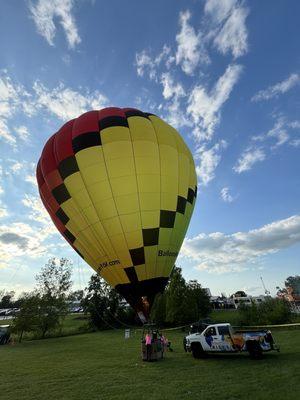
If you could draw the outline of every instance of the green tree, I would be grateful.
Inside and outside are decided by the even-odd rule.
[[[76,302],[74,301],[81,302],[83,300],[84,296],[84,290],[77,290],[72,292],[71,292],[68,297],[68,300],[72,302]]]
[[[19,342],[21,342],[23,337],[24,332],[30,332],[36,330],[38,324],[39,306],[40,306],[39,297],[36,293],[32,292],[32,293],[23,294],[20,298],[20,309],[13,321],[12,326],[12,331],[19,334]]]
[[[177,325],[186,324],[198,319],[198,308],[196,299],[192,290],[186,282],[182,275],[181,268],[175,266],[171,275],[170,282],[166,291],[166,322],[173,325]]]
[[[68,311],[67,299],[69,290],[72,286],[71,277],[71,263],[67,258],[62,258],[59,260],[52,258],[48,262],[42,269],[40,273],[36,276],[37,286],[37,293],[39,304],[36,328],[41,332],[42,339],[43,339],[48,331],[58,328]]]
[[[155,298],[154,301],[151,311],[150,317],[152,321],[153,321],[160,326],[164,325],[166,321],[166,294],[164,293],[158,293]]]
[[[291,311],[288,302],[283,299],[275,298],[268,298],[260,304],[252,303],[251,305],[241,304],[239,308],[239,315],[240,325],[251,326],[279,324],[287,323],[291,321],[292,317]]]
[[[196,280],[192,280],[188,282],[187,287],[190,293],[190,297],[191,295],[194,300],[196,305],[196,320],[207,317],[211,311],[211,307],[210,303],[209,298],[206,291],[202,288],[201,284]]]
[[[85,313],[89,315],[90,324],[93,328],[104,329],[116,326],[122,317],[121,296],[102,279],[97,273],[91,276],[87,289],[86,287],[86,295],[82,302]]]
[[[295,275],[297,276],[289,276],[285,281],[285,287],[288,288],[292,288],[292,291],[293,295],[298,296],[300,296],[300,275]]]
[[[188,284],[183,277],[181,268],[175,267],[171,275],[170,280],[165,292],[156,296],[151,311],[151,319],[159,325],[164,325],[165,323],[175,325],[187,324],[205,317],[207,317],[211,310],[210,305],[209,298],[206,292],[196,280],[189,281]]]
[[[71,263],[68,259],[64,258],[58,260],[55,258],[51,258],[42,268],[40,273],[36,275],[37,287],[38,292],[42,295],[49,295],[54,298],[62,298],[66,299],[68,292],[72,285],[71,276]]]
[[[12,308],[14,307],[14,303],[13,298],[14,300],[15,292],[13,291],[8,292],[6,291],[2,291],[0,294],[0,308]]]

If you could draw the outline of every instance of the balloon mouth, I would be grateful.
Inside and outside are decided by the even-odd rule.
[[[131,282],[127,284],[120,284],[115,287],[116,291],[123,297],[124,297],[127,302],[136,312],[143,323],[147,322],[150,317],[150,313],[155,297],[159,293],[163,293],[164,289],[168,282],[169,278],[167,277],[157,277],[146,280],[137,282]]]
[[[138,315],[141,321],[141,322],[145,323],[148,322],[150,315],[150,305],[151,307],[149,300],[147,296],[142,296],[138,301],[134,308],[135,308]]]

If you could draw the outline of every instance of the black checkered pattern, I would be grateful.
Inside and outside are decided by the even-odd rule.
[[[145,263],[144,247],[158,245],[159,241],[159,234],[160,228],[173,228],[175,223],[176,213],[184,214],[186,210],[186,202],[193,204],[196,197],[197,189],[195,186],[195,190],[188,188],[187,198],[180,196],[177,197],[177,207],[176,211],[164,210],[160,210],[160,226],[157,228],[142,229],[143,239],[143,247],[129,250],[131,257],[133,266],[124,269],[127,275],[127,276],[131,283],[134,283],[138,281],[138,278],[135,270],[135,266],[141,265]]]

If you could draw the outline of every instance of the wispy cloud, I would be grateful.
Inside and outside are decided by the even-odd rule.
[[[8,212],[7,207],[3,204],[1,198],[0,201],[0,218],[4,218],[4,217],[8,216]],[[4,188],[3,187],[0,182],[0,196],[4,194],[5,192]],[[0,176],[2,179],[2,174],[0,169]]]
[[[234,201],[234,197],[231,195],[228,187],[225,187],[221,189],[220,193],[221,197],[224,202],[230,203]]]
[[[273,127],[268,131],[262,134],[258,135],[252,137],[252,141],[261,142],[265,142],[265,143],[269,140],[275,140],[274,144],[270,145],[270,149],[273,150],[287,143],[294,145],[296,139],[293,136],[295,133],[300,132],[300,121],[296,120],[292,121],[282,115],[276,117]],[[267,146],[267,144],[264,145]]]
[[[174,96],[178,98],[186,95],[183,87],[180,82],[176,82],[173,78],[170,73],[163,73],[161,77],[161,82],[163,86],[163,96],[165,99],[169,99]]]
[[[191,17],[191,12],[189,10],[180,13],[179,18],[180,32],[176,36],[177,47],[176,56],[176,64],[181,66],[182,69],[186,74],[191,75],[199,63],[209,63],[210,59],[204,46],[204,40],[203,36],[201,32],[196,33],[195,29],[191,26],[189,22]]]
[[[22,113],[28,117],[31,117],[42,110],[46,111],[64,121],[74,118],[91,109],[100,109],[104,107],[108,104],[108,100],[103,94],[96,90],[92,92],[86,89],[75,90],[66,86],[61,82],[57,87],[50,89],[41,82],[37,81],[33,83],[33,88],[30,92],[25,89],[23,85],[13,81],[8,75],[7,71],[0,71],[0,138],[16,148],[18,143],[15,137],[19,137],[23,142],[28,143],[29,133],[28,129],[24,125],[11,127],[15,116]]]
[[[184,88],[182,84],[174,79],[170,72],[166,72],[161,74],[161,82],[163,89],[162,94],[165,100],[167,101],[162,110],[166,110],[165,118],[167,122],[178,129],[184,126],[191,126],[191,121],[187,117],[182,104],[182,99],[186,98],[186,93]]]
[[[296,215],[285,219],[273,222],[256,229],[245,232],[239,232],[231,234],[216,232],[209,234],[202,233],[192,238],[185,240],[182,248],[181,255],[190,259],[194,264],[196,269],[214,273],[220,273],[244,270],[250,264],[256,264],[262,256],[274,253],[291,246],[300,243],[300,216]]]
[[[40,224],[45,228],[52,228],[54,228],[49,230],[47,229],[47,233],[55,234],[57,232],[45,208],[42,203],[40,198],[36,196],[26,194],[24,198],[22,199],[22,203],[27,209],[28,214],[28,218]]]
[[[236,0],[228,0],[224,1],[214,0],[207,0],[204,9],[207,16],[211,18],[212,22],[212,26],[208,36],[213,37],[213,43],[217,50],[223,54],[231,53],[235,59],[245,54],[248,49],[248,35],[246,25],[246,19],[250,11],[244,6],[244,2]]]
[[[274,146],[272,147],[278,147],[282,145],[288,141],[289,139],[289,135],[286,128],[284,119],[280,118],[276,121],[276,122],[272,129],[267,132],[266,136],[270,138],[275,138],[276,142]]]
[[[187,113],[191,115],[196,127],[194,131],[194,134],[197,140],[210,140],[212,137],[215,129],[220,120],[222,106],[228,99],[233,88],[237,82],[242,72],[242,66],[238,65],[229,65],[223,75],[218,80],[214,86],[210,91],[207,91],[203,85],[196,85],[191,92],[188,101]]]
[[[290,142],[290,145],[294,147],[300,147],[300,137],[299,139],[295,139]]]
[[[57,29],[55,24],[58,20],[64,31],[69,47],[73,48],[82,41],[80,38],[73,14],[73,10],[75,1],[71,0],[50,0],[52,1],[44,0],[39,0],[34,3],[30,3],[29,8],[33,19],[36,25],[38,33],[44,37],[50,45],[54,46],[54,39]]]
[[[143,50],[135,55],[135,64],[137,71],[138,76],[142,77],[147,74],[151,80],[158,81],[158,69],[162,64],[168,69],[170,68],[171,64],[175,61],[175,57],[172,55],[171,48],[164,44],[162,51],[155,57],[151,56],[150,52],[146,50]]]
[[[27,97],[28,95],[21,85],[15,84],[8,75],[6,70],[0,72],[0,138],[12,145],[16,145],[16,138],[10,130],[8,124],[8,120],[13,117],[19,106],[21,97]]]
[[[192,133],[195,143],[196,170],[201,184],[206,185],[215,177],[215,170],[221,159],[221,153],[225,146],[222,140],[213,145],[209,144],[213,139],[215,131],[221,119],[222,106],[228,101],[233,89],[240,77],[243,69],[242,65],[236,64],[229,64],[223,74],[210,86],[205,83],[210,80],[209,74],[199,69],[212,62],[208,51],[213,47],[223,54],[231,53],[235,59],[246,53],[248,48],[246,22],[248,10],[243,1],[235,0],[220,1],[216,0],[206,0],[204,7],[204,17],[197,27],[192,25],[192,14],[189,10],[181,11],[179,15],[179,29],[176,35],[175,52],[173,45],[165,45],[162,51],[155,57],[151,56],[149,51],[144,50],[136,55],[136,65],[138,77],[149,76],[150,80],[162,84],[162,96],[164,100],[158,108],[158,112],[166,110],[164,118],[172,125],[178,128],[188,127]],[[190,79],[194,79],[190,85],[182,72]],[[169,69],[172,64],[172,71]]]
[[[256,102],[259,101],[268,100],[272,98],[277,97],[280,95],[285,93],[300,83],[300,75],[296,73],[293,73],[286,79],[276,84],[258,92],[258,93],[253,96],[251,100]]]
[[[213,146],[208,149],[204,146],[200,147],[197,151],[195,156],[197,165],[196,166],[196,172],[199,179],[199,184],[206,186],[210,181],[214,179],[215,175],[215,171],[221,159],[221,152],[227,147],[227,143],[223,140],[213,145]]]
[[[241,156],[238,160],[236,164],[233,168],[234,171],[240,174],[241,173],[247,171],[251,169],[255,163],[265,160],[266,157],[264,151],[260,148],[255,148],[251,147],[244,151]]]
[[[104,95],[97,91],[92,92],[92,93],[87,90],[76,91],[70,88],[66,87],[62,83],[55,88],[51,90],[46,87],[40,82],[35,82],[33,88],[36,96],[34,105],[36,109],[45,109],[49,112],[55,115],[60,119],[65,121],[76,117],[90,109],[101,109],[107,105],[107,99]]]
[[[31,184],[36,187],[37,187],[37,182],[35,174],[27,174],[25,177],[25,181]]]
[[[0,218],[3,218],[9,215],[8,212],[7,207],[1,204],[3,203],[0,201]]]
[[[29,132],[27,127],[23,125],[21,125],[14,128],[14,129],[20,139],[26,142],[29,140],[30,133]]]

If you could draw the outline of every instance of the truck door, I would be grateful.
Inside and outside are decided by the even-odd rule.
[[[217,332],[215,327],[211,326],[212,327],[208,327],[203,333],[204,339],[205,339],[205,343],[203,343],[204,347],[203,345],[205,351],[218,351],[216,345],[218,337]]]
[[[216,338],[215,344],[218,349],[218,351],[225,352],[229,351],[234,351],[233,346],[232,339],[230,335],[229,326],[227,325],[221,325],[217,327],[218,333],[217,340]]]

